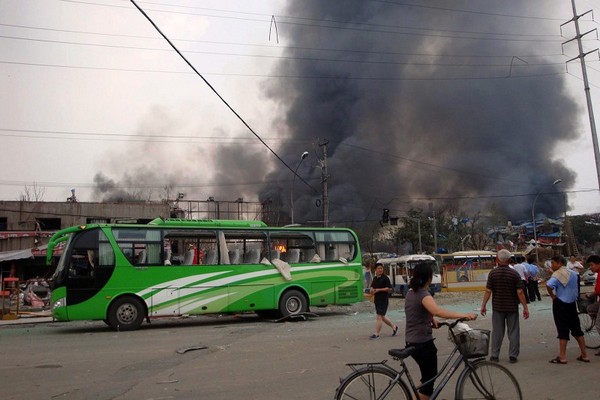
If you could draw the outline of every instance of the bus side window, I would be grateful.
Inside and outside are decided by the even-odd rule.
[[[204,264],[207,265],[214,265],[218,264],[218,254],[215,248],[210,248],[212,249],[208,249],[205,253],[204,260]]]
[[[297,248],[293,248],[288,250],[287,259],[288,260],[286,260],[288,264],[299,263],[300,261],[300,249]]]
[[[221,259],[219,264],[229,265],[252,264],[260,264],[262,256],[267,257],[267,242],[265,232],[230,230],[219,231],[219,251]]]
[[[255,249],[249,249],[244,255],[243,263],[246,264],[258,264],[260,261],[260,249],[253,248]]]
[[[240,253],[240,249],[231,249],[233,250],[229,250],[229,259],[231,264],[240,264],[240,258],[241,260]]]

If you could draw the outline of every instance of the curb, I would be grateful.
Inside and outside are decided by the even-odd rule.
[[[0,327],[4,326],[13,325],[33,324],[40,323],[44,323],[53,322],[53,318],[51,317],[26,317],[24,318],[20,318],[9,320],[0,320]]]

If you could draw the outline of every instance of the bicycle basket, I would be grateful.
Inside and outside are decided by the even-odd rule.
[[[460,352],[464,357],[469,358],[482,357],[487,356],[489,352],[490,330],[474,329],[468,331],[462,332],[455,335],[455,344],[457,345]]]
[[[587,307],[593,303],[594,303],[594,299],[590,299],[584,296],[577,299],[577,308],[579,313],[587,313]]]

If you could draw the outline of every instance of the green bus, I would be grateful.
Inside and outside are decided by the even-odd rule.
[[[274,318],[300,314],[308,311],[310,306],[325,306],[331,304],[348,304],[363,300],[361,253],[355,232],[344,228],[270,227],[260,221],[158,219],[146,224],[94,224],[70,227],[55,233],[48,244],[47,263],[52,264],[54,249],[63,248],[51,281],[52,317],[59,321],[86,320],[102,320],[116,330],[134,330],[139,328],[143,321],[158,317],[220,313],[256,312],[259,316]]]

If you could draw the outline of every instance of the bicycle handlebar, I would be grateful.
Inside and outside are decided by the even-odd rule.
[[[459,323],[471,320],[468,318],[460,318],[452,322],[442,322],[437,325],[442,326],[447,326],[452,329],[453,328]]]

